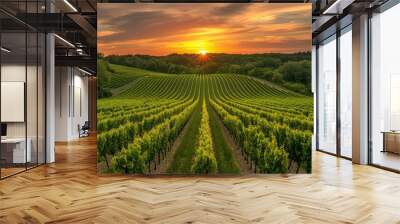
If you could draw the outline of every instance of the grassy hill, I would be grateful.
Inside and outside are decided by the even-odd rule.
[[[205,56],[194,54],[172,54],[164,56],[140,55],[110,55],[102,58],[113,64],[124,65],[147,70],[172,74],[219,74],[223,73],[232,74],[240,74],[262,79],[271,82],[273,82],[293,91],[306,95],[311,95],[311,52],[300,52],[298,53],[292,53],[282,54],[276,53],[254,54],[234,54],[210,53]]]
[[[132,91],[131,87],[142,78],[146,77],[149,78],[154,78],[153,81],[158,80],[162,77],[167,79],[162,80],[168,80],[168,77],[172,78],[178,75],[155,72],[143,69],[121,65],[112,64],[102,59],[98,60],[103,68],[104,69],[100,69],[99,78],[107,81],[100,82],[103,89],[105,89],[111,93],[107,97],[119,95],[126,95],[125,91],[130,92]],[[262,83],[268,87],[280,90],[284,92],[288,92],[301,96],[301,95],[290,90],[282,86],[275,83],[270,82],[266,80],[250,76],[248,76],[249,78],[257,81]],[[183,76],[187,76],[190,74],[186,74]],[[145,80],[140,81],[145,83]]]
[[[127,66],[111,64],[106,61],[102,59],[98,59],[98,74],[100,98],[107,97],[112,96],[110,95],[115,95],[127,88],[131,85],[138,79],[142,77],[151,76],[163,76],[167,74],[162,73],[149,71],[137,68]]]

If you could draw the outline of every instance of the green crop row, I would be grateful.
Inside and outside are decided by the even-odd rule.
[[[155,126],[159,124],[170,117],[182,111],[188,106],[194,102],[192,100],[188,100],[188,101],[180,105],[161,111],[157,114],[153,114],[136,123],[132,122],[129,122],[117,128],[106,131],[97,135],[97,141],[98,153],[101,160],[105,160],[108,167],[107,155],[113,155],[119,151],[133,141],[135,137],[141,136],[144,132],[149,130]]]
[[[191,168],[193,173],[204,174],[217,173],[217,163],[214,152],[209,121],[209,117],[206,105],[205,100],[203,100],[202,109],[202,116],[199,130],[199,134],[197,138],[197,141],[193,164]]]
[[[296,162],[298,165],[298,169],[301,165],[307,172],[311,172],[311,132],[307,131],[302,131],[290,129],[287,125],[277,124],[272,123],[258,115],[251,114],[240,110],[234,107],[224,104],[217,100],[216,101],[212,101],[214,105],[218,105],[218,109],[226,111],[226,112],[235,116],[239,119],[245,127],[256,126],[263,132],[265,136],[271,139],[274,137],[278,146],[284,148],[288,153],[289,159]]]
[[[138,113],[132,112],[123,116],[119,116],[105,119],[98,121],[97,126],[97,132],[100,133],[107,131],[114,128],[118,128],[120,125],[125,124],[129,122],[133,122],[141,120],[148,116],[159,113],[165,110],[172,108],[181,106],[185,101],[179,102],[181,101],[177,101],[177,102],[170,104],[158,107],[153,108],[149,110],[137,112]]]
[[[157,154],[160,161],[161,156],[166,154],[172,144],[185,125],[198,101],[197,100],[185,108],[182,112],[167,119],[147,132],[141,137],[135,138],[133,142],[114,155],[112,159],[112,167],[114,171],[124,173],[140,173],[151,172],[151,165],[153,162],[155,169],[157,163],[156,158]]]
[[[254,170],[264,173],[285,173],[288,169],[288,154],[283,148],[278,146],[274,137],[270,136],[266,137],[262,131],[258,126],[251,125],[246,128],[240,118],[229,113],[221,106],[211,99],[210,103],[222,120],[224,124],[233,136],[238,145],[239,145],[246,160],[250,161],[251,167],[254,163]]]

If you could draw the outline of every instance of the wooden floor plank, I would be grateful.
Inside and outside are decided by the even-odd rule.
[[[355,165],[348,161],[318,152],[313,152],[313,174],[227,177],[166,177],[98,176],[96,170],[96,144],[94,136],[67,144],[56,144],[56,163],[40,167],[0,181],[0,223],[211,223],[400,223],[400,175],[368,166]]]

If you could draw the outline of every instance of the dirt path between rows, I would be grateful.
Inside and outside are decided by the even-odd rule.
[[[165,158],[163,159],[162,154],[161,157],[161,163],[159,164],[157,164],[157,168],[156,170],[152,170],[151,174],[167,174],[167,170],[172,162],[174,158],[174,156],[181,143],[183,138],[186,134],[192,122],[194,115],[193,117],[193,113],[191,116],[185,125],[185,126],[177,138],[174,142],[171,148],[167,153]],[[156,160],[157,162],[158,160],[158,155]],[[154,167],[154,164],[152,164],[152,167]]]
[[[253,173],[249,166],[246,162],[241,154],[240,148],[237,145],[235,141],[227,129],[224,125],[220,118],[216,113],[214,109],[210,105],[211,112],[215,114],[218,125],[221,128],[223,136],[225,141],[228,145],[236,162],[240,169],[240,174],[249,174]]]

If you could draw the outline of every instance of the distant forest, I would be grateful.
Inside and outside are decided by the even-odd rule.
[[[266,80],[280,85],[293,91],[306,95],[311,95],[311,52],[299,52],[301,53],[283,54],[277,53],[255,54],[222,54],[210,53],[205,56],[197,54],[172,54],[165,56],[133,55],[112,55],[108,56],[98,55],[98,71],[100,78],[104,72],[108,72],[113,73],[113,71],[109,71],[108,63],[133,67],[147,70],[157,72],[175,74],[213,74],[217,73],[224,74],[242,74]]]

